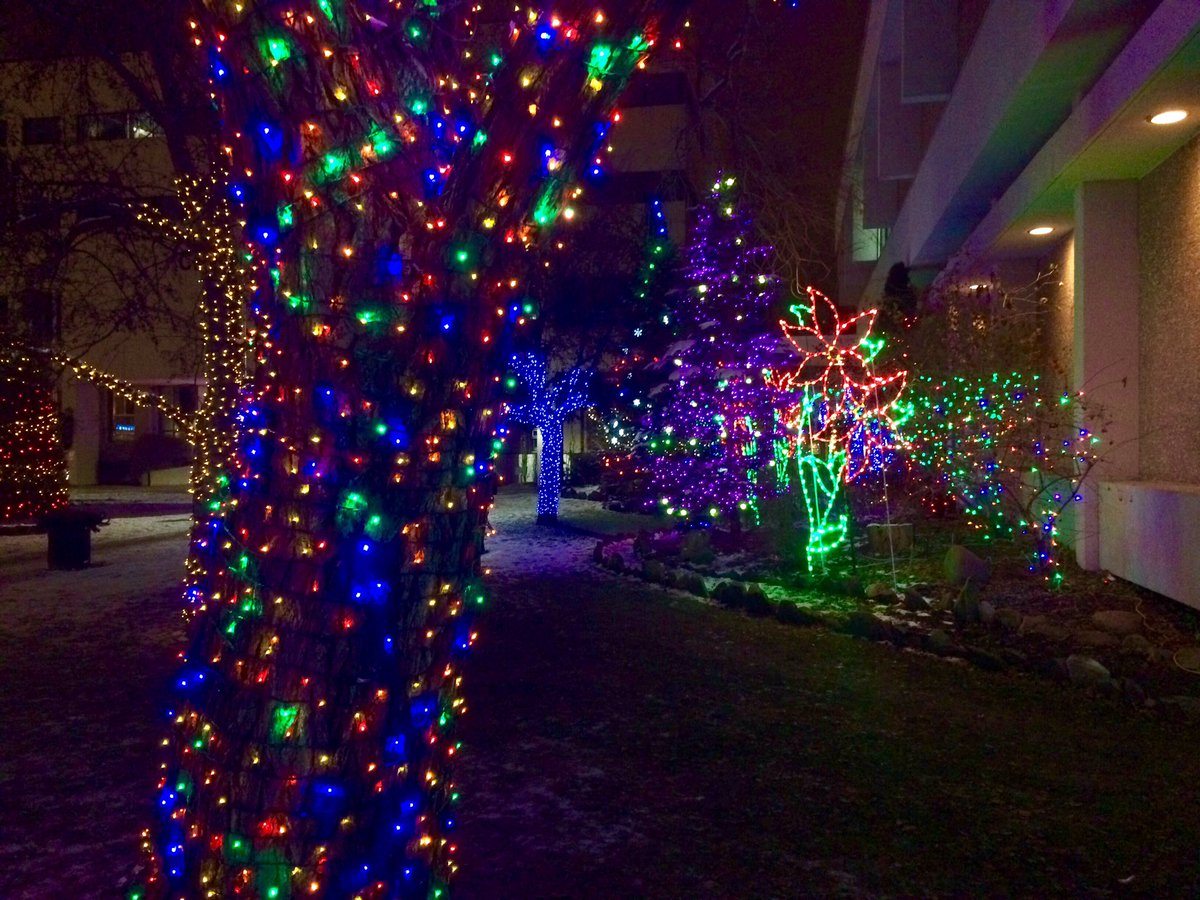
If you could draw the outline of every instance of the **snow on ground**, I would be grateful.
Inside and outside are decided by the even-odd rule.
[[[177,580],[185,551],[189,517],[184,510],[145,516],[140,510],[187,503],[186,493],[117,488],[94,488],[72,494],[76,502],[115,509],[113,520],[92,535],[93,568],[82,572],[45,572],[47,538],[44,534],[0,535],[0,605],[9,591],[57,598],[65,592],[81,595],[107,596],[105,584],[118,584],[122,590],[140,591],[167,588]],[[496,533],[487,541],[487,564],[494,569],[509,565],[542,566],[558,569],[575,565],[575,555],[590,549],[590,545],[570,538],[581,532],[597,535],[621,534],[655,526],[654,519],[604,510],[597,502],[563,499],[559,528],[535,525],[535,494],[524,489],[502,492],[490,521]],[[136,567],[150,582],[130,581],[129,560],[154,561],[150,566]]]
[[[0,536],[0,898],[111,897],[114,880],[130,870],[155,771],[154,748],[174,654],[183,640],[179,587],[187,545],[188,518],[185,512],[146,516],[164,503],[187,507],[185,494],[119,488],[88,492],[75,501],[109,507],[123,514],[93,537],[93,567],[82,571],[51,572],[45,568],[46,535]],[[500,579],[533,569],[562,574],[585,560],[593,541],[579,539],[573,527],[608,533],[630,530],[649,521],[605,512],[592,502],[565,501],[562,529],[536,527],[534,494],[518,491],[503,494],[492,517],[498,532],[488,543],[486,561]]]
[[[500,494],[489,522],[496,532],[486,543],[484,562],[499,577],[520,572],[562,572],[577,568],[584,562],[594,546],[593,540],[578,540],[580,534],[594,536],[623,534],[656,527],[656,521],[649,517],[608,511],[595,502],[567,499],[561,501],[559,527],[539,526],[536,522],[536,496],[532,492],[516,490]]]

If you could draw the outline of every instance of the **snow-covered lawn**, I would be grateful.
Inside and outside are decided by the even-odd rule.
[[[130,871],[156,768],[154,749],[174,654],[183,640],[178,589],[187,546],[188,515],[176,513],[118,518],[93,537],[93,567],[82,571],[52,573],[45,568],[45,535],[0,536],[0,897],[111,897],[114,879]],[[491,520],[498,533],[489,541],[488,565],[496,570],[533,570],[562,573],[582,564],[593,542],[533,525],[535,497],[530,491],[503,494]],[[185,494],[119,488],[91,490],[75,501],[137,513],[164,503],[186,503]],[[602,511],[596,503],[564,501],[564,523],[605,532],[623,531],[648,522]]]

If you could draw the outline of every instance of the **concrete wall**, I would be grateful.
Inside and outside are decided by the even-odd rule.
[[[1054,377],[1068,380],[1073,368],[1073,347],[1075,292],[1075,246],[1073,236],[1069,236],[1061,244],[1045,270],[1054,267],[1055,281],[1047,286],[1046,295],[1047,305],[1042,325],[1042,342],[1041,351],[1044,362],[1042,371],[1046,377]]]
[[[1141,478],[1200,485],[1200,342],[1200,138],[1192,141],[1142,181],[1139,191],[1141,278],[1140,355],[1142,390],[1140,420],[1142,438]]]
[[[1101,566],[1116,575],[1196,608],[1200,608],[1200,553],[1195,552],[1200,543],[1200,486],[1184,486],[1155,482],[1105,482],[1101,488]]]

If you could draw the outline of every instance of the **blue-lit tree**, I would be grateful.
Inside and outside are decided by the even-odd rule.
[[[538,490],[537,513],[539,524],[552,524],[557,521],[561,491],[564,450],[564,424],[569,417],[590,404],[591,371],[581,367],[573,367],[551,377],[546,359],[535,352],[516,355],[512,361],[512,384],[525,395],[525,401],[508,405],[508,420],[536,428],[541,439],[538,462]]]

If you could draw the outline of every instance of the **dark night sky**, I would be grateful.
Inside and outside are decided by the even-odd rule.
[[[761,13],[762,26],[753,34],[750,48],[734,74],[732,89],[721,96],[722,113],[738,120],[758,146],[762,167],[782,189],[777,196],[811,225],[813,248],[824,265],[809,266],[804,274],[821,287],[832,291],[834,218],[849,117],[869,0],[801,0],[798,9],[771,8]],[[720,58],[749,1],[697,0],[693,17],[698,39],[706,43],[701,53]]]

